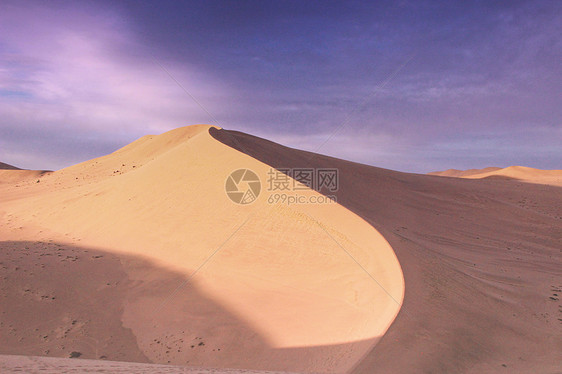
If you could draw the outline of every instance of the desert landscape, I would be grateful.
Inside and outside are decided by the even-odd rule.
[[[449,177],[402,173],[288,148],[250,135],[205,125],[183,127],[157,136],[145,136],[111,154],[54,172],[24,171],[4,166],[0,188],[1,258],[0,365],[3,371],[64,370],[70,372],[206,372],[230,372],[275,371],[309,373],[342,373],[405,372],[414,366],[424,372],[556,372],[560,367],[562,322],[561,281],[562,213],[561,172],[516,167]],[[340,170],[336,204],[277,204],[266,201],[265,182],[270,169],[299,168],[335,168]],[[230,173],[241,168],[251,169],[261,178],[263,191],[252,204],[235,204],[227,197],[224,183]],[[312,196],[320,193],[308,187],[298,193]],[[173,365],[143,367],[140,363]]]
[[[562,52],[562,1],[296,1],[0,0],[0,373],[362,374],[561,374],[562,370]]]

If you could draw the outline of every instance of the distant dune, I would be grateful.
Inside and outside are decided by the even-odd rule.
[[[473,175],[478,174],[497,171],[503,169],[499,167],[488,167],[481,169],[470,169],[466,170],[450,169],[443,171],[431,172],[427,175],[433,175],[453,177],[465,177]]]
[[[203,125],[182,128],[157,136],[146,136],[107,156],[41,176],[0,185],[1,250],[0,269],[0,354],[0,370],[51,368],[79,372],[185,372],[175,365],[156,369],[148,362],[220,369],[215,373],[231,373],[267,370],[308,373],[350,373],[359,374],[423,372],[441,373],[556,372],[560,369],[562,322],[561,306],[562,188],[554,185],[513,182],[544,178],[544,173],[518,168],[474,170],[458,179],[395,172],[289,148],[246,134]],[[272,174],[282,181],[284,168],[338,170],[338,190],[321,192],[337,197],[337,204],[273,204],[268,189]],[[248,186],[255,179],[227,179],[232,171],[250,168],[262,182],[257,200],[244,206],[231,202],[224,189],[233,185]],[[288,190],[319,202],[325,195],[297,184],[299,191]],[[504,178],[465,178],[494,172]],[[108,367],[104,360],[130,362]],[[33,356],[61,357],[55,360]]]
[[[4,163],[0,162],[0,170],[22,170],[14,166]]]
[[[16,183],[20,181],[27,180],[38,177],[48,172],[49,171],[35,170],[29,170],[21,169],[11,165],[4,163],[0,162],[0,184],[5,183]]]
[[[562,170],[544,170],[520,166],[509,166],[511,167],[502,168],[492,167],[481,169],[471,169],[463,171],[451,169],[441,172],[435,172],[427,173],[431,175],[463,178],[478,179],[488,178],[493,179],[517,180],[526,182],[562,186]]]

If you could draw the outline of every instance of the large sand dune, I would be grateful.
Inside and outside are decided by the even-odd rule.
[[[380,231],[392,246],[401,264],[406,284],[404,303],[397,318],[379,343],[352,371],[357,374],[422,372],[427,373],[492,373],[499,372],[522,373],[553,373],[562,371],[562,305],[559,299],[562,288],[562,193],[561,187],[498,179],[461,179],[403,173],[367,166],[288,148],[243,133],[211,130],[216,138],[275,167],[338,167],[341,179],[338,202],[358,214]]]
[[[562,331],[562,254],[562,188],[553,185],[527,183],[511,178],[464,179],[401,173],[287,148],[246,134],[199,125],[141,139],[110,155],[34,179],[0,186],[0,210],[3,259],[0,269],[3,278],[0,353],[67,357],[73,350],[88,358],[203,366],[311,372],[396,373],[420,372],[429,373],[553,373],[561,371]],[[265,190],[253,204],[240,206],[227,200],[223,189],[227,174],[239,168],[252,168],[265,182],[269,168],[338,168],[339,176],[338,204],[270,205]],[[216,255],[191,279],[191,274],[218,249]],[[97,364],[84,361],[83,372]],[[319,197],[315,191],[302,190],[304,195]],[[19,359],[12,356],[1,359],[9,363]],[[182,372],[171,366],[167,372]],[[67,361],[56,365],[78,365]]]
[[[3,353],[68,357],[74,350],[82,357],[202,366],[313,372],[344,372],[356,364],[377,342],[397,315],[403,297],[404,285],[400,266],[390,245],[371,225],[339,204],[282,205],[268,203],[265,194],[269,166],[210,137],[209,126],[191,126],[156,136],[146,136],[110,155],[45,175],[38,181],[31,179],[1,187],[2,241],[4,282],[0,349]],[[263,180],[262,197],[248,205],[234,204],[225,193],[225,181],[232,171],[249,168]],[[306,197],[323,197],[308,188],[299,192]]]

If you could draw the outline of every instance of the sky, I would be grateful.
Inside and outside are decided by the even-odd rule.
[[[281,144],[385,168],[410,172],[520,165],[546,169],[562,169],[562,1],[274,1],[0,1],[0,161],[24,168],[55,170],[110,153],[146,134],[157,134],[182,126],[206,123],[263,137]]]

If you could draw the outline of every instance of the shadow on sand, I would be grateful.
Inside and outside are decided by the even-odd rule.
[[[143,258],[112,253],[103,250],[54,242],[4,241],[0,243],[0,353],[17,355],[86,358],[119,361],[167,363],[192,366],[291,371],[307,371],[326,360],[345,356],[346,349],[371,346],[372,340],[339,345],[310,347],[277,348],[248,323],[205,295],[198,287],[196,278],[188,281],[186,276],[158,266]]]
[[[217,140],[274,168],[337,168],[339,172],[339,190],[335,193],[338,202],[370,223],[389,241],[401,265],[405,280],[405,298],[400,312],[388,331],[352,372],[356,374],[407,372],[464,372],[471,370],[486,372],[508,369],[529,372],[541,367],[545,372],[555,371],[559,364],[559,351],[562,347],[554,325],[560,326],[562,305],[552,299],[553,290],[560,289],[560,267],[562,263],[559,251],[562,187],[529,184],[503,178],[488,178],[479,180],[452,178],[405,173],[369,166],[290,148],[240,132],[212,128],[208,131]]]

